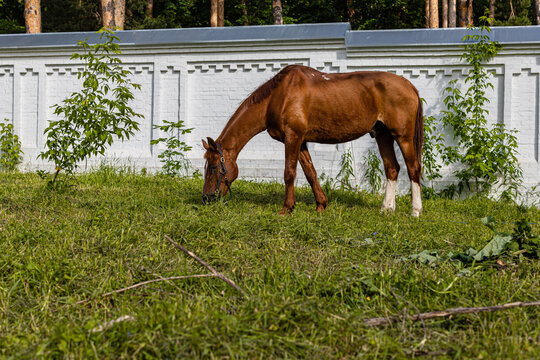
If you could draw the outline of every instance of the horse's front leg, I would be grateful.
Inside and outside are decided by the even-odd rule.
[[[307,147],[307,145],[304,141],[301,146],[299,158],[301,165],[307,180],[311,187],[316,201],[316,210],[319,212],[323,212],[327,205],[327,198],[322,189],[318,180],[316,171],[313,165],[311,157]]]
[[[296,176],[297,165],[302,141],[301,137],[293,133],[289,133],[285,138],[285,168],[284,172],[285,190],[285,199],[283,207],[279,215],[285,215],[290,213],[294,208],[295,204],[294,183]]]

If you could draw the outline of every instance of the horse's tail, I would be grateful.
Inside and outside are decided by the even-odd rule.
[[[416,117],[415,127],[414,140],[414,144],[416,152],[417,159],[419,163],[421,170],[422,162],[422,156],[424,141],[424,121],[422,100],[417,92],[418,96],[418,107]]]

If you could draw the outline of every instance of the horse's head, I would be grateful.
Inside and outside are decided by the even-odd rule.
[[[230,184],[238,177],[238,168],[236,162],[227,151],[222,149],[221,145],[208,136],[207,141],[202,140],[203,145],[206,150],[204,157],[206,161],[204,178],[204,182],[202,194],[204,204],[226,195],[230,187]]]

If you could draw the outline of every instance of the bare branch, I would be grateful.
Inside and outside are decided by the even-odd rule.
[[[97,333],[106,330],[111,327],[117,323],[128,321],[132,321],[136,320],[131,316],[129,315],[125,315],[118,318],[97,326],[90,330],[89,329],[89,333]]]
[[[535,301],[533,302],[515,302],[501,305],[484,307],[472,307],[466,308],[462,307],[446,309],[446,310],[421,313],[408,317],[408,320],[415,321],[437,318],[448,317],[455,315],[486,312],[491,312],[520,307],[540,306],[540,301]],[[395,315],[394,316],[364,319],[364,323],[369,326],[383,326],[403,320],[403,316]]]
[[[245,297],[248,297],[244,290],[239,287],[235,282],[216,270],[192,252],[178,244],[165,234],[165,238],[176,247],[184,252],[201,264],[211,272],[210,274],[200,274],[180,276],[176,276],[164,278],[160,276],[158,279],[149,280],[137,283],[133,285],[106,293],[100,296],[100,298],[108,297],[114,294],[125,292],[125,291],[140,287],[153,283],[164,281],[176,280],[194,278],[202,278],[215,277],[220,279],[225,282],[238,291]],[[82,300],[75,303],[72,305],[78,305],[86,303],[93,299],[85,299],[87,300]]]
[[[144,281],[127,287],[109,292],[102,295],[101,294],[101,298],[107,297],[115,294],[120,293],[136,288],[153,283],[164,281],[176,280],[194,278],[218,277],[214,274],[195,274],[197,275],[176,276],[156,279]],[[85,299],[87,300],[82,300],[75,303],[72,305],[78,305],[86,303],[93,299]]]
[[[174,246],[190,256],[210,271],[211,271],[214,276],[219,278],[241,293],[246,297],[248,297],[244,290],[239,287],[235,282],[216,270],[192,252],[172,240],[169,236],[165,235],[165,238],[174,245]]]

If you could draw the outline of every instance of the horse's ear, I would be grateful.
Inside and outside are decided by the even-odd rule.
[[[213,150],[217,151],[218,147],[216,143],[212,138],[208,137],[207,136],[207,140],[209,145]]]
[[[202,143],[204,148],[207,150],[209,149],[209,146],[207,142],[203,139],[202,138]]]

